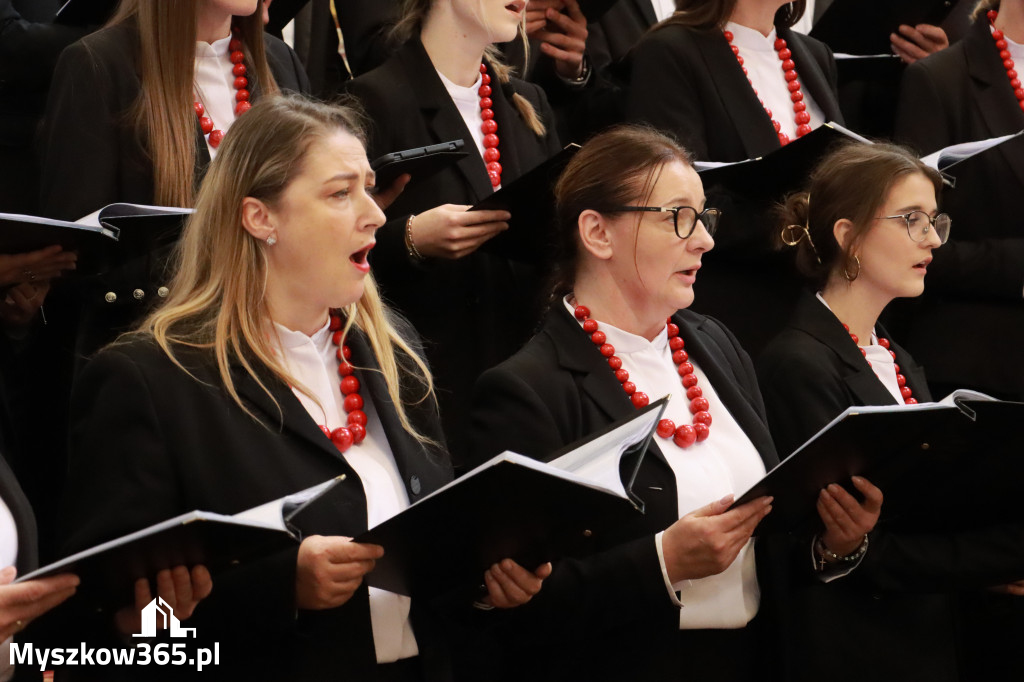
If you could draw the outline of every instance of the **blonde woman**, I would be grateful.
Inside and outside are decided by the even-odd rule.
[[[559,147],[551,110],[540,87],[514,78],[498,58],[494,46],[523,36],[526,2],[520,0],[406,0],[397,32],[406,42],[386,63],[352,82],[349,91],[359,97],[373,121],[369,147],[370,156],[462,138],[469,156],[428,178],[414,178],[386,212],[390,221],[380,233],[380,246],[372,258],[384,295],[406,314],[426,340],[430,364],[436,373],[446,430],[457,465],[464,456],[461,446],[473,383],[479,373],[510,355],[528,338],[536,316],[531,300],[539,293],[539,279],[532,268],[478,249],[506,227],[510,215],[503,211],[466,212],[468,208],[556,153]]]
[[[374,184],[358,126],[349,110],[294,99],[272,98],[257,105],[233,127],[208,174],[182,241],[171,296],[134,334],[97,355],[82,374],[73,398],[71,488],[72,546],[84,546],[196,508],[231,514],[345,473],[347,480],[300,521],[304,542],[295,550],[219,578],[213,594],[194,614],[197,632],[221,643],[223,669],[234,679],[318,679],[344,670],[347,679],[441,679],[439,630],[425,604],[414,607],[408,598],[364,587],[361,580],[385,551],[379,546],[354,543],[349,539],[449,482],[452,472],[439,430],[430,374],[405,329],[384,309],[369,271],[368,256],[384,218],[370,194]],[[514,566],[510,573],[496,567],[485,577],[494,606],[507,607],[528,600],[540,587],[541,577]]]

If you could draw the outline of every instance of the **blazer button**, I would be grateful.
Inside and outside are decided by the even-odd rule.
[[[420,480],[418,476],[414,475],[410,477],[410,487],[413,494],[416,495],[420,494],[422,488]]]
[[[117,298],[116,293],[112,292],[107,292],[104,296],[104,300],[108,303],[112,303],[116,302]]]
[[[136,288],[133,292],[133,297],[137,300],[141,300],[145,297],[145,293],[144,290]]]
[[[169,290],[166,286],[162,286],[158,288],[157,293],[160,298],[165,298],[169,295]]]

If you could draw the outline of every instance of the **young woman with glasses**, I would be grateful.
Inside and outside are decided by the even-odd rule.
[[[783,209],[779,240],[796,251],[797,265],[817,294],[805,293],[786,329],[772,341],[758,360],[758,374],[773,436],[781,454],[789,454],[849,406],[900,405],[932,400],[922,369],[906,351],[894,342],[878,318],[893,299],[920,296],[933,252],[949,239],[951,219],[937,210],[942,178],[908,151],[894,145],[852,143],[829,154],[811,175],[807,191],[790,196]],[[951,591],[978,589],[1024,577],[1024,551],[1002,549],[1023,546],[1024,528],[1016,523],[974,532],[927,533],[907,520],[884,518],[877,528],[847,533],[848,544],[839,547],[825,534],[815,543],[813,559],[820,566],[847,564],[856,568],[832,582],[793,584],[788,612],[792,619],[786,646],[791,679],[810,679],[828,668],[830,680],[862,680],[868,672],[874,680],[958,680],[955,623]],[[830,493],[843,494],[830,485],[819,500],[819,509]],[[855,479],[856,488],[867,490],[863,479]],[[837,667],[836,660],[857,663]]]

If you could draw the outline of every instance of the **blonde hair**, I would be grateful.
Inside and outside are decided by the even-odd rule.
[[[148,152],[153,166],[154,204],[172,206],[193,206],[196,189],[195,167],[196,161],[195,136],[196,116],[193,106],[194,61],[199,7],[203,0],[122,0],[108,25],[134,23],[139,36],[140,54],[136,56],[141,78],[141,92],[129,115],[144,149]],[[236,17],[232,25],[238,29],[244,47],[250,91],[258,88],[262,97],[280,92],[267,63],[263,38],[262,11],[263,0],[259,0],[256,11],[250,17]]]
[[[972,20],[976,20],[991,10],[998,10],[1000,5],[1000,0],[979,0],[979,1],[973,10],[970,17]]]
[[[258,369],[265,369],[277,380],[310,394],[286,370],[267,331],[271,322],[264,293],[267,277],[266,244],[249,234],[240,223],[243,198],[254,197],[272,206],[301,171],[305,157],[314,143],[342,130],[365,142],[359,115],[351,108],[312,102],[299,97],[272,96],[263,99],[232,126],[206,176],[177,251],[169,298],[143,322],[134,335],[150,336],[177,366],[188,372],[176,353],[179,347],[212,350],[224,387],[233,400],[246,412],[255,418],[239,396],[229,368],[236,362],[274,400]],[[423,389],[419,403],[433,396],[433,383],[427,365],[397,331],[371,276],[367,276],[362,297],[344,310],[346,322],[342,333],[347,336],[353,325],[367,337],[403,427],[421,443],[434,444],[430,439],[418,433],[408,418],[401,395],[403,376],[412,376]]]
[[[404,42],[419,34],[433,3],[439,0],[402,0],[401,18],[392,29],[391,38],[398,42]],[[518,93],[513,93],[511,98],[518,112],[529,129],[540,138],[546,134],[546,126],[532,104],[524,97]],[[513,72],[512,67],[505,63],[498,48],[492,45],[486,48],[484,57],[498,83],[504,85],[509,83]],[[524,64],[529,62],[529,42],[525,32],[525,13],[517,31],[524,48]]]

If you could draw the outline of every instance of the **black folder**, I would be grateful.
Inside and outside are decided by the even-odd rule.
[[[551,457],[580,452],[589,445],[599,447],[612,443],[623,448],[613,471],[626,495],[554,473],[562,470],[521,455],[505,452],[355,539],[359,542],[382,544],[385,554],[365,580],[371,586],[419,598],[437,596],[457,588],[472,588],[482,583],[485,569],[508,556],[531,571],[548,560],[590,554],[610,530],[642,513],[642,502],[631,492],[632,483],[668,398],[664,398],[555,454]]]
[[[821,525],[815,507],[819,491],[832,482],[842,485],[857,496],[849,480],[852,475],[864,476],[884,492],[882,518],[889,523],[902,523],[920,531],[966,529],[1024,517],[1018,503],[1024,490],[1024,448],[1021,444],[1019,424],[1024,420],[1024,403],[973,399],[971,392],[956,392],[952,401],[914,406],[850,407],[782,462],[735,502],[734,507],[766,494],[775,497],[772,512],[760,523],[756,534],[811,530]]]
[[[411,183],[426,178],[467,156],[467,152],[463,151],[464,143],[462,138],[437,144],[390,153],[377,158],[370,164],[376,175],[376,186],[383,189],[388,187],[402,174],[412,175]]]
[[[92,602],[116,609],[131,602],[134,581],[143,577],[153,578],[161,570],[180,565],[205,565],[214,576],[232,567],[274,554],[297,545],[300,539],[292,521],[313,503],[320,499],[345,478],[341,476],[296,494],[270,502],[261,507],[274,515],[277,521],[248,519],[200,511],[193,511],[71,555],[18,578],[23,581],[69,572],[77,574],[81,580],[77,594]]]
[[[571,144],[558,153],[473,206],[470,210],[505,210],[511,213],[509,229],[486,242],[480,249],[511,259],[537,265],[543,264],[555,243],[554,231],[555,211],[554,186],[559,176],[572,157],[579,149],[579,145]]]
[[[923,23],[937,25],[942,23],[956,4],[954,0],[835,0],[812,28],[811,36],[827,44],[835,52],[863,55],[884,54],[891,52],[889,36],[902,24],[914,26]]]

